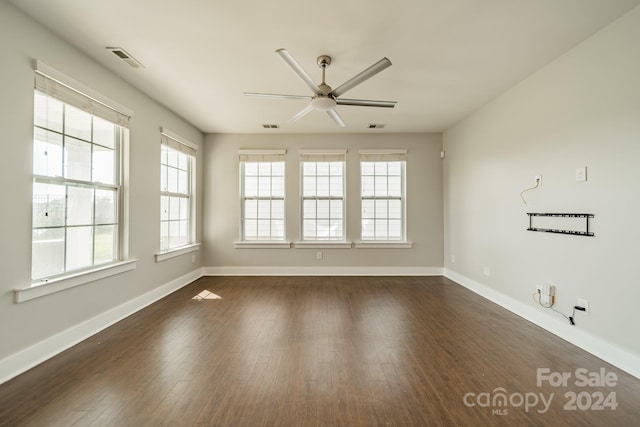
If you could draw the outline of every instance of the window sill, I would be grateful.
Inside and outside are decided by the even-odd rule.
[[[413,247],[413,242],[409,242],[403,241],[404,242],[382,241],[359,241],[355,243],[355,248],[380,249],[409,249]]]
[[[334,241],[299,241],[294,243],[295,247],[303,249],[307,248],[310,249],[343,249],[352,247],[352,242]]]
[[[87,271],[85,271],[54,279],[46,282],[38,282],[34,283],[29,287],[14,290],[14,302],[20,303],[67,289],[89,283],[135,269],[137,264],[138,259],[131,259],[133,260],[122,261],[100,267]]]
[[[192,252],[199,251],[200,249],[201,243],[193,243],[195,244],[190,244],[182,246],[165,251],[156,253],[155,256],[155,261],[160,262]]]
[[[234,242],[234,248],[237,249],[287,249],[291,248],[291,242],[283,241],[241,241],[237,242]]]

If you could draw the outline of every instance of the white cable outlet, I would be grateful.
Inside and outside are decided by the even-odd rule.
[[[589,301],[585,299],[579,298],[578,299],[577,305],[585,308],[585,314],[590,315],[590,310]]]

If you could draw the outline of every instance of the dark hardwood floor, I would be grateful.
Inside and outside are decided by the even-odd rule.
[[[442,277],[210,277],[201,279],[25,373],[0,386],[0,425],[7,426],[218,426],[354,426],[507,425],[640,426],[640,381]],[[537,385],[537,368],[548,368],[553,380],[561,372],[571,373],[566,386],[553,386],[547,381]],[[593,379],[603,369],[609,376],[609,386],[580,386],[581,368]],[[206,289],[222,299],[192,299]]]

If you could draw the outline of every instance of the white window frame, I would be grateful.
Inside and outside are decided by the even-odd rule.
[[[21,302],[91,282],[135,269],[137,260],[128,258],[128,171],[126,167],[128,159],[128,125],[133,112],[103,95],[87,87],[39,60],[34,61],[35,80],[34,99],[37,92],[117,125],[119,134],[116,146],[116,182],[112,184],[105,184],[95,181],[87,181],[71,179],[63,176],[36,175],[34,170],[34,183],[55,184],[96,189],[108,189],[117,193],[116,199],[117,207],[116,216],[117,232],[115,254],[113,261],[96,264],[94,259],[91,266],[69,270],[66,265],[63,272],[43,277],[33,278],[29,286],[15,289],[14,294],[15,302]],[[94,211],[92,225],[96,225]],[[64,229],[70,226],[65,222]],[[64,138],[64,129],[60,135]],[[36,125],[34,119],[34,130]]]
[[[368,149],[359,151],[360,183],[360,241],[356,242],[356,248],[411,248],[413,243],[407,240],[406,187],[406,166],[407,150],[401,149]],[[399,239],[377,238],[364,238],[363,232],[365,218],[363,216],[363,200],[400,200],[401,204],[401,235]],[[401,196],[387,196],[363,195],[363,190],[362,186],[363,178],[362,162],[394,162],[397,161],[401,162],[401,172],[400,176],[401,184]]]
[[[175,150],[185,155],[187,160],[186,179],[186,191],[182,192],[178,191],[172,192],[167,188],[162,187],[165,183],[161,182],[160,195],[161,205],[160,228],[162,229],[164,223],[171,223],[169,219],[163,219],[162,202],[163,197],[183,199],[187,201],[188,210],[187,215],[187,241],[183,244],[163,246],[161,237],[160,251],[155,254],[156,262],[160,262],[171,258],[200,250],[200,244],[196,242],[196,162],[198,146],[177,134],[165,128],[160,127],[161,154],[163,151],[162,145],[171,150]],[[172,167],[164,163],[161,155],[160,167],[168,170]]]
[[[234,247],[240,249],[244,248],[249,249],[274,248],[290,248],[292,243],[286,240],[287,235],[286,228],[286,149],[272,149],[260,150],[242,149],[238,151],[239,169],[239,195],[240,203],[239,240],[234,243]],[[245,220],[247,220],[245,212],[245,200],[269,200],[270,202],[276,200],[282,200],[283,206],[283,233],[282,238],[258,239],[253,240],[245,238]],[[273,163],[275,162],[283,163],[283,191],[282,196],[245,196],[245,163]]]
[[[336,248],[351,247],[351,242],[347,242],[346,238],[347,234],[346,202],[346,158],[347,150],[341,149],[334,149],[332,150],[323,149],[319,150],[300,150],[300,241],[295,243],[295,247],[318,248]],[[305,213],[304,206],[306,200],[325,201],[341,200],[342,204],[341,218],[342,222],[341,234],[340,238],[332,238],[329,236],[325,238],[306,238],[304,233],[305,221]],[[316,163],[321,162],[340,163],[342,183],[342,196],[331,195],[319,196],[320,195],[305,196],[305,185],[304,162]],[[312,219],[318,220],[318,217]]]

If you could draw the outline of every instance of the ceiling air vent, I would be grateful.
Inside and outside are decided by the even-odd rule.
[[[368,128],[371,129],[380,129],[385,127],[385,125],[383,124],[369,124]]]
[[[144,68],[144,65],[142,64],[134,58],[127,52],[123,49],[119,47],[106,47],[106,49],[110,51],[120,59],[129,65],[134,68],[140,68],[140,67]]]
[[[279,127],[279,125],[275,124],[262,124],[263,128],[268,129],[278,129]]]

